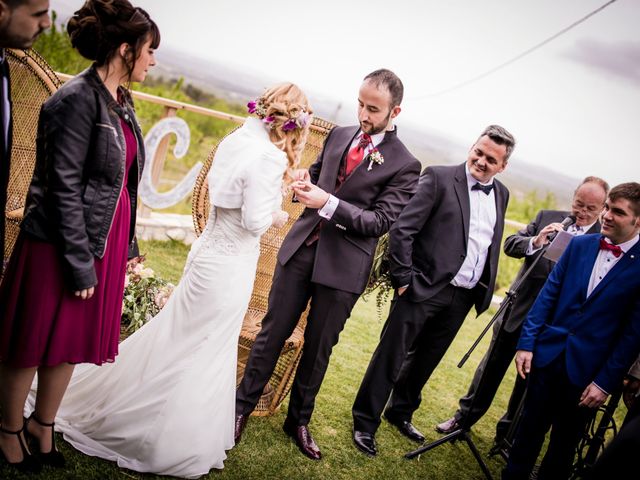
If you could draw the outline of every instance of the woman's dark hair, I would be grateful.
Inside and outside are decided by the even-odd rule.
[[[126,43],[132,48],[126,53],[125,62],[129,79],[143,45],[147,40],[151,39],[151,48],[157,48],[160,42],[160,33],[158,27],[145,10],[134,6],[127,0],[87,0],[83,6],[76,12],[68,22],[67,29],[72,45],[83,57],[96,62],[97,66],[102,66],[109,63],[116,53],[121,44]]]

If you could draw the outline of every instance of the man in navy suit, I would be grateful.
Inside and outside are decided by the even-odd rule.
[[[363,379],[352,409],[354,425],[353,439],[357,448],[367,455],[376,455],[375,433],[381,421],[382,414],[409,439],[420,442],[425,438],[411,423],[413,413],[421,403],[420,392],[445,353],[472,307],[480,314],[489,306],[493,294],[509,192],[505,186],[493,177],[505,169],[515,143],[513,136],[501,126],[491,125],[484,130],[469,151],[467,161],[459,165],[428,167],[423,173],[416,193],[390,230],[389,239],[390,272],[392,283],[397,292],[379,342]]]
[[[601,219],[602,235],[587,235],[574,237],[553,270],[528,315],[518,344],[515,363],[519,376],[528,377],[528,389],[520,425],[502,479],[528,479],[542,446],[547,431],[552,427],[549,445],[538,473],[538,479],[568,478],[577,444],[593,411],[604,403],[610,392],[618,386],[638,353],[640,344],[640,183],[625,183],[615,187],[609,193]]]
[[[328,365],[331,352],[355,303],[365,288],[371,268],[378,238],[387,232],[416,189],[421,165],[400,140],[392,120],[400,113],[403,90],[402,82],[393,72],[382,68],[366,76],[358,94],[358,126],[336,127],[329,133],[319,157],[309,170],[301,173],[293,188],[297,198],[306,208],[287,234],[280,249],[269,296],[268,310],[262,322],[262,328],[252,348],[236,398],[235,438],[238,442],[250,414],[254,409],[273,371],[285,341],[293,331],[310,300],[310,309],[305,329],[303,353],[292,384],[288,413],[283,428],[286,434],[292,437],[303,454],[314,460],[321,459],[321,453],[308,428],[318,392]]]

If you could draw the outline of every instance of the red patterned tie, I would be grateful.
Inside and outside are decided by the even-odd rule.
[[[616,245],[614,245],[608,242],[603,238],[601,238],[600,241],[600,249],[603,250],[610,250],[617,259],[623,252],[620,246]]]
[[[363,132],[357,145],[350,149],[347,155],[346,166],[346,177],[350,174],[356,166],[360,164],[363,160],[366,147],[371,143],[371,137],[367,134]]]

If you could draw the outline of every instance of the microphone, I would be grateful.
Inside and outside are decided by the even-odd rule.
[[[566,231],[568,227],[576,223],[576,216],[572,215],[568,215],[561,223],[562,228]],[[554,232],[547,236],[548,241],[551,242],[554,240],[558,233],[558,231],[554,231]]]

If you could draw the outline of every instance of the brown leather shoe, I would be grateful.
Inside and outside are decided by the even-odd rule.
[[[283,429],[285,433],[293,439],[302,453],[313,460],[321,460],[321,453],[318,446],[313,439],[307,426],[305,425],[291,425],[285,422]]]
[[[440,433],[445,434],[449,434],[461,428],[461,427],[458,421],[455,417],[452,417],[447,420],[441,423],[436,425],[435,430]]]
[[[241,415],[236,415],[235,419],[234,436],[234,440],[236,445],[239,443],[243,432],[246,426],[249,416],[250,415],[239,414]]]

